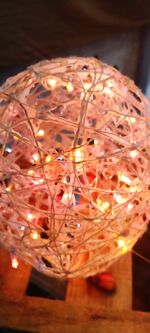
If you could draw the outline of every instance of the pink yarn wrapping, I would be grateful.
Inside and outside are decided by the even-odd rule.
[[[131,249],[137,240],[145,232],[149,219],[149,199],[150,195],[149,186],[150,175],[149,168],[149,123],[148,112],[149,104],[146,98],[134,83],[115,69],[93,58],[70,57],[44,61],[30,67],[25,71],[7,80],[0,90],[0,210],[1,214],[0,223],[0,242],[13,253],[22,258],[44,273],[56,277],[85,277],[103,271],[122,254]]]

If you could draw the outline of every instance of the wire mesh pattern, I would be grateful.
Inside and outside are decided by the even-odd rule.
[[[104,270],[116,259],[131,248],[146,229],[149,219],[150,176],[149,167],[149,125],[148,112],[149,104],[146,98],[130,79],[124,76],[114,68],[105,64],[94,58],[86,58],[70,57],[43,61],[30,67],[25,71],[7,80],[0,90],[0,209],[1,213],[0,224],[0,242],[9,249],[15,265],[15,255],[20,256],[39,270],[48,275],[62,278],[77,277],[85,277]]]

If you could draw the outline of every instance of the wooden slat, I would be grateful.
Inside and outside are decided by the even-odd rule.
[[[95,305],[103,304],[104,308],[123,310],[130,310],[132,306],[132,275],[131,255],[128,253],[114,264],[111,267],[108,271],[116,278],[117,286],[117,290],[115,294],[109,295],[99,290],[94,286],[87,280],[83,279],[73,279],[69,281],[66,300],[69,302],[75,302],[83,305],[86,304],[97,304]]]
[[[119,333],[117,332],[126,333],[150,333],[150,314],[146,313],[130,311],[123,311],[106,309],[102,303],[98,306],[93,303],[86,306],[82,306],[73,303],[71,304],[60,301],[54,301],[45,299],[30,297],[25,297],[19,304],[4,301],[0,305],[0,327],[6,327],[20,329],[38,333],[61,333],[59,332],[68,333]]]
[[[10,256],[8,252],[4,249],[0,249],[0,299],[18,301],[24,296],[30,275],[31,271],[31,267],[23,262],[21,259],[18,259],[19,265],[17,269],[12,268],[11,263]]]

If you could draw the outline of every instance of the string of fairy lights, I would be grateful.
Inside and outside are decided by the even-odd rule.
[[[121,255],[131,250],[136,241],[145,232],[149,219],[149,178],[149,144],[148,110],[149,106],[147,99],[131,80],[125,77],[114,68],[103,63],[93,58],[70,57],[44,61],[28,68],[27,70],[7,80],[0,90],[0,209],[1,213],[0,226],[0,242],[9,249],[13,268],[18,268],[18,256],[22,258],[47,275],[58,277],[85,277],[104,270]]]

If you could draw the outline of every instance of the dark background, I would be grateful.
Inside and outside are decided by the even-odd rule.
[[[150,77],[150,63],[149,59],[150,49],[150,0],[113,1],[103,0],[59,0],[8,0],[0,1],[0,82],[2,83],[7,77],[16,73],[31,64],[46,58],[50,58],[60,56],[77,55],[84,56],[95,56],[99,58],[103,61],[118,67],[120,71],[134,79],[144,92],[146,93]],[[133,260],[133,308],[145,311],[150,311],[150,265],[134,255]],[[150,259],[150,235],[148,232],[137,244],[135,250]],[[32,286],[33,294],[36,288]],[[53,298],[55,293],[51,291]]]
[[[121,69],[127,74],[134,76],[137,64],[136,62],[139,55],[139,41],[141,38],[141,28],[150,22],[150,0],[132,0],[128,1],[112,0],[0,0],[0,69],[2,74],[11,71],[16,71],[30,64],[42,59],[73,54],[92,54],[96,52],[104,60],[108,62],[113,62],[119,58],[119,54],[123,55],[125,48],[129,48],[124,58],[124,65]],[[135,53],[131,49],[136,48]]]

